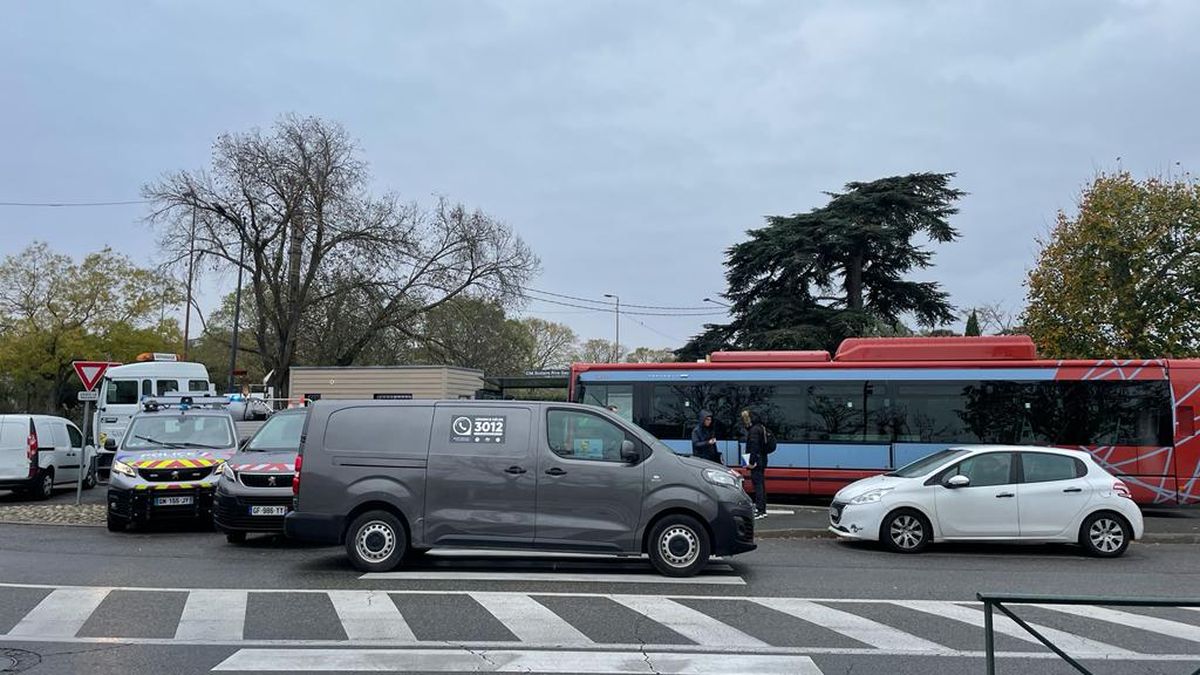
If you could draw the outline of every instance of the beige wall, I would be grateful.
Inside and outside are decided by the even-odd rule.
[[[482,372],[446,367],[315,368],[295,367],[290,371],[290,397],[319,393],[323,399],[372,399],[375,394],[409,393],[416,399],[456,399],[462,396],[474,396],[475,392],[484,386]]]

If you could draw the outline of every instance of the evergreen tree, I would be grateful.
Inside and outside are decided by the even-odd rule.
[[[973,309],[967,321],[964,333],[965,336],[978,336],[982,335],[977,314],[977,312]]]

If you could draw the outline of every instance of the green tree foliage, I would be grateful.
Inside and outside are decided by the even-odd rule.
[[[914,316],[920,326],[935,327],[955,319],[947,294],[934,282],[912,281],[906,275],[931,266],[933,252],[913,242],[918,236],[944,244],[959,236],[948,220],[958,211],[954,204],[965,193],[950,186],[953,173],[920,173],[847,184],[843,193],[828,193],[830,202],[807,213],[767,217],[767,226],[747,232],[749,239],[728,249],[726,261],[727,299],[731,300],[733,321],[726,325],[712,325],[677,352],[680,360],[699,358],[715,348],[770,349],[834,349],[844,337],[873,335],[893,331],[904,316]]]
[[[967,336],[982,336],[979,319],[975,310],[972,310],[967,320],[964,335]]]
[[[1046,356],[1058,358],[1119,358],[1200,355],[1200,184],[1190,179],[1167,180],[1155,178],[1138,181],[1126,172],[1099,175],[1084,189],[1077,214],[1059,213],[1049,237],[1042,242],[1037,264],[1027,275],[1027,304],[1024,314],[1025,329]]]
[[[0,405],[4,410],[60,413],[75,406],[74,395],[80,388],[70,363],[74,360],[130,361],[139,353],[149,351],[176,351],[182,343],[176,321],[162,318],[181,304],[182,297],[176,284],[153,271],[139,268],[127,257],[106,248],[76,262],[66,255],[54,252],[45,243],[35,243],[23,251],[0,260]]]
[[[625,360],[628,363],[665,363],[675,361],[674,350],[663,348],[637,347],[626,355]]]
[[[452,299],[425,314],[421,335],[426,336],[414,355],[415,362],[422,363],[457,366],[478,369],[489,375],[509,375],[524,373],[532,363],[536,346],[534,338],[521,322],[507,317],[500,303],[486,299],[461,296]]]

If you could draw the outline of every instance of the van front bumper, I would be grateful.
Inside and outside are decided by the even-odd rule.
[[[712,554],[718,556],[728,556],[755,550],[757,546],[754,542],[754,506],[743,503],[720,502],[718,506],[718,514],[709,524],[713,534]]]
[[[284,516],[284,534],[289,538],[307,542],[329,545],[337,545],[342,543],[343,521],[342,516],[304,513],[293,511]]]

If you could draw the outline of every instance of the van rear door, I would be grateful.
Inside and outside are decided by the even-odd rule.
[[[0,479],[22,479],[28,476],[30,463],[27,454],[28,447],[27,443],[29,432],[29,418],[24,416],[0,416]]]
[[[431,546],[459,545],[530,546],[534,538],[537,460],[531,440],[531,408],[510,405],[489,407],[479,405],[439,404],[435,412],[427,469],[425,543]]]

